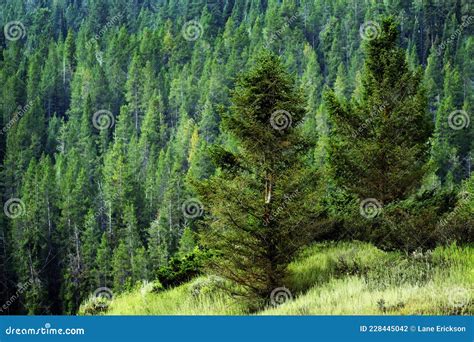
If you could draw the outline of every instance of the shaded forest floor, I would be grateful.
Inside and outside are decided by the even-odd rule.
[[[369,244],[358,242],[339,242],[337,243],[318,243],[304,250],[300,255],[289,267],[290,273],[286,285],[291,291],[291,298],[276,307],[269,306],[257,314],[268,315],[381,314],[404,315],[414,314],[433,315],[465,315],[474,313],[473,289],[474,279],[474,245],[441,247],[424,253],[418,252],[407,255],[396,252],[384,252]],[[118,315],[225,315],[248,314],[248,309],[221,289],[222,279],[210,276],[202,276],[180,286],[167,290],[155,292],[153,283],[144,284],[133,291],[116,296],[108,305],[105,314]],[[81,307],[80,314],[87,313],[88,302]]]

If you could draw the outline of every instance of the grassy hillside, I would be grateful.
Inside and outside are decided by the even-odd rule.
[[[461,247],[454,245],[443,248],[439,247],[428,253],[415,253],[405,257],[397,252],[384,252],[369,244],[357,242],[316,244],[305,250],[290,266],[290,274],[286,286],[291,289],[293,298],[276,307],[269,307],[257,314],[272,315],[365,314],[474,314],[473,292],[474,274],[474,246]],[[155,292],[153,283],[145,284],[133,291],[116,296],[107,306],[106,314],[149,315],[221,315],[248,314],[246,308],[239,304],[218,287],[222,280],[208,276],[197,278],[190,282],[169,290]],[[94,301],[89,301],[81,307],[80,314],[86,314]]]

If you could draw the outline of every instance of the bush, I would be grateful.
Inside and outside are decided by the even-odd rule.
[[[453,210],[456,200],[455,192],[444,190],[436,192],[434,191],[426,192],[413,198],[389,205],[384,208],[380,216],[380,230],[375,232],[372,236],[375,243],[382,248],[387,249],[400,249],[408,252],[412,252],[421,249],[425,250],[434,248],[436,245],[456,239],[456,235],[449,231],[442,224],[442,216]]]
[[[361,199],[343,190],[328,186],[328,193],[321,204],[326,207],[327,222],[326,235],[321,239],[342,240],[357,240],[369,242],[384,250],[402,250],[406,252],[412,252],[420,248],[424,250],[431,249],[438,245],[456,241],[465,243],[474,241],[474,175],[459,188],[447,188],[427,189],[407,199],[390,203],[382,203],[378,215],[369,219],[360,214]]]
[[[164,290],[164,286],[157,280],[151,283],[151,292],[156,293],[160,292]]]
[[[92,296],[94,297],[89,298],[81,307],[79,310],[79,314],[86,315],[98,315],[107,311],[109,307],[110,302],[111,301],[103,297],[98,297]]]
[[[398,287],[408,284],[421,286],[425,284],[434,277],[436,268],[439,267],[438,261],[434,260],[432,252],[429,250],[425,252],[418,250],[406,256],[395,254],[387,255],[383,261],[366,270],[362,274],[364,279],[367,284],[369,289],[382,290],[391,287]]]
[[[334,272],[336,276],[346,276],[355,275],[363,273],[365,267],[358,257],[358,250],[354,248],[345,253],[338,255],[336,260],[334,263]]]
[[[226,284],[224,279],[218,276],[210,276],[205,278],[200,278],[196,280],[190,285],[189,290],[193,297],[200,297],[198,296],[214,293],[223,290]]]
[[[452,229],[452,225],[443,224],[443,216],[453,211],[457,202],[455,191],[443,190],[441,191],[428,191],[405,200],[384,205],[379,210],[377,216],[370,218],[364,217],[360,212],[360,201],[355,199],[349,200],[345,205],[337,210],[341,212],[340,219],[342,223],[339,229],[339,239],[355,239],[372,243],[384,250],[401,250],[410,253],[421,248],[425,250],[434,248],[438,244],[460,239],[462,235],[462,229]]]
[[[454,240],[466,242],[474,242],[474,173],[463,185],[457,197],[456,204],[452,211],[445,215],[441,220],[440,224],[448,235],[453,237]]]
[[[137,290],[138,288],[143,296],[149,293],[158,293],[164,290],[164,288],[162,284],[157,280],[151,282],[145,281],[137,286]]]
[[[182,256],[176,256],[172,258],[167,265],[160,268],[157,273],[158,279],[162,286],[166,288],[176,286],[188,281],[201,274],[205,261],[209,260],[213,255],[213,253],[208,251],[202,251],[196,248],[192,252]]]

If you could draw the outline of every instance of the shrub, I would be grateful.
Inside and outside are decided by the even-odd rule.
[[[79,310],[79,314],[86,315],[98,315],[107,311],[109,307],[110,302],[111,301],[103,297],[98,297],[92,296],[94,297],[91,297],[83,304]]]
[[[355,275],[363,273],[365,266],[360,261],[358,257],[358,250],[352,249],[347,252],[339,255],[334,263],[334,271],[336,276],[346,276]]]
[[[223,290],[225,285],[225,280],[218,276],[208,276],[210,277],[196,279],[190,286],[189,289],[190,292],[193,297],[199,297],[199,296],[217,292]]]
[[[450,190],[434,191],[424,193],[408,200],[402,201],[392,206],[388,206],[383,212],[383,216],[385,225],[382,230],[384,234],[389,236],[386,247],[395,249],[396,248],[411,252],[421,248],[425,250],[434,248],[436,245],[456,239],[456,234],[446,229],[447,227],[442,225],[441,218],[447,213],[453,210],[456,202],[456,193]]]
[[[192,252],[182,256],[176,256],[170,259],[169,263],[166,266],[162,266],[157,273],[158,279],[162,286],[166,288],[176,286],[188,281],[201,274],[205,261],[212,257],[213,253],[209,251],[202,251],[196,248]]]
[[[392,305],[387,305],[387,304],[383,298],[381,298],[377,303],[378,308],[380,312],[384,313],[384,314],[392,312],[396,312],[405,307],[405,303],[401,302],[396,303],[398,304]]]
[[[440,261],[433,258],[433,253],[429,250],[425,252],[418,250],[406,256],[398,254],[387,254],[386,258],[381,262],[373,266],[375,267],[367,268],[362,274],[365,281],[370,289],[383,290],[390,287],[406,285],[407,284],[420,286],[425,284],[434,277],[436,268],[440,266]]]
[[[456,203],[452,211],[446,214],[440,221],[440,225],[445,233],[453,238],[453,240],[468,242],[474,242],[474,173],[470,179],[465,182],[458,195]]]
[[[158,293],[165,289],[164,288],[162,284],[157,280],[151,282],[145,281],[141,284],[138,285],[138,289],[139,289],[142,295],[144,295],[150,293]]]
[[[164,286],[157,280],[151,283],[151,292],[156,293],[160,292],[164,290]]]
[[[384,250],[402,250],[409,253],[421,248],[425,250],[432,249],[438,244],[456,240],[460,238],[460,231],[455,231],[442,223],[443,215],[452,211],[456,203],[456,194],[452,191],[445,190],[437,192],[428,191],[405,200],[383,205],[375,217],[367,218],[361,215],[358,201],[354,201],[348,204],[350,215],[343,216],[344,221],[339,233],[340,239],[356,239],[370,242]]]

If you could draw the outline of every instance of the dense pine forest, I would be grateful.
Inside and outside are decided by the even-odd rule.
[[[0,137],[0,182],[3,209],[0,213],[0,313],[5,314],[76,314],[82,304],[92,296],[113,297],[149,283],[155,292],[171,289],[206,273],[252,313],[301,291],[288,283],[289,266],[307,246],[328,241],[362,241],[384,252],[423,258],[439,246],[469,246],[473,241],[474,213],[474,63],[474,7],[470,0],[109,0],[2,0],[0,14],[3,31],[0,37],[1,128]],[[355,270],[340,260],[338,270],[348,275]]]

